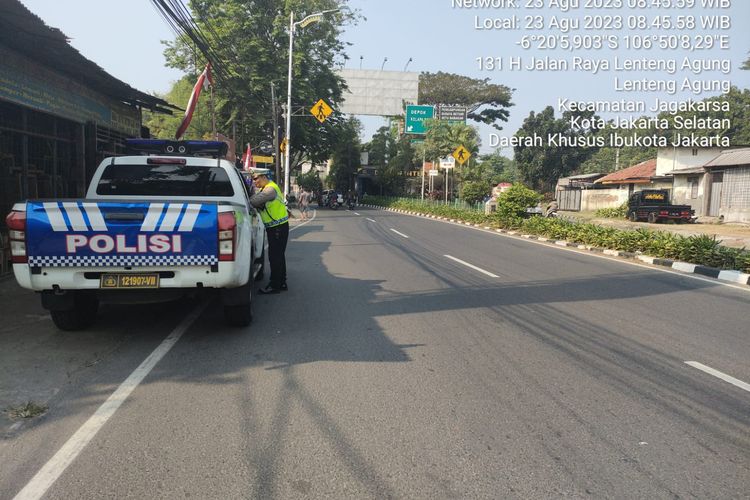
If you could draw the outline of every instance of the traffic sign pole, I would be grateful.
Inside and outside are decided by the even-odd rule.
[[[423,148],[423,154],[422,175],[421,196],[422,201],[424,201],[425,179],[425,168],[426,152],[426,148]]]

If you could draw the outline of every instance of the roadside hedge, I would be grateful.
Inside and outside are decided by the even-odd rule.
[[[627,215],[627,201],[616,208],[609,208],[599,209],[595,211],[595,217],[612,218],[625,218]]]
[[[540,217],[522,218],[515,215],[500,214],[496,213],[489,215],[476,211],[416,200],[402,199],[392,199],[368,196],[362,202],[366,204],[415,212],[448,218],[498,229],[518,230],[524,233],[607,249],[644,254],[649,256],[680,261],[722,269],[737,270],[750,273],[750,252],[740,249],[722,246],[715,236],[703,235],[685,236],[664,231],[659,231],[642,228],[635,230],[624,230],[558,218],[546,218]]]

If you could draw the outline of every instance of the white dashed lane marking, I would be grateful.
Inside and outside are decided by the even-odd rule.
[[[463,265],[493,278],[498,278],[500,277],[490,272],[473,265],[469,263],[449,255],[443,255],[447,258]]]
[[[750,384],[742,381],[724,373],[714,369],[706,365],[693,361],[685,361],[686,364],[711,375],[712,375],[746,391],[750,392]]]
[[[409,239],[409,236],[406,235],[392,228],[389,230],[395,233],[404,238]]]

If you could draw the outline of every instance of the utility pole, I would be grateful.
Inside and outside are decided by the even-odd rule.
[[[273,83],[271,83],[272,108],[274,133],[273,137],[275,166],[275,175],[274,179],[278,182],[280,181],[280,176],[281,172],[280,167],[281,164],[280,159],[280,151],[279,128],[278,119],[279,115],[275,93],[275,87]]]

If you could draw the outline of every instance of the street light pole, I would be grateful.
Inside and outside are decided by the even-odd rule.
[[[284,194],[285,200],[289,193],[291,148],[292,142],[291,138],[292,94],[293,64],[293,46],[295,30],[297,26],[304,28],[310,24],[321,21],[324,14],[340,11],[340,9],[331,9],[312,14],[297,22],[294,21],[294,12],[290,12],[289,45],[288,89],[287,97],[286,118],[286,140],[285,161],[284,184]]]
[[[289,55],[288,78],[287,106],[286,109],[286,132],[285,137],[286,141],[285,156],[284,183],[284,196],[286,201],[289,193],[290,172],[291,140],[291,118],[292,110],[291,108],[292,94],[293,60],[293,43],[295,26],[294,21],[294,13],[291,11],[290,16]]]

